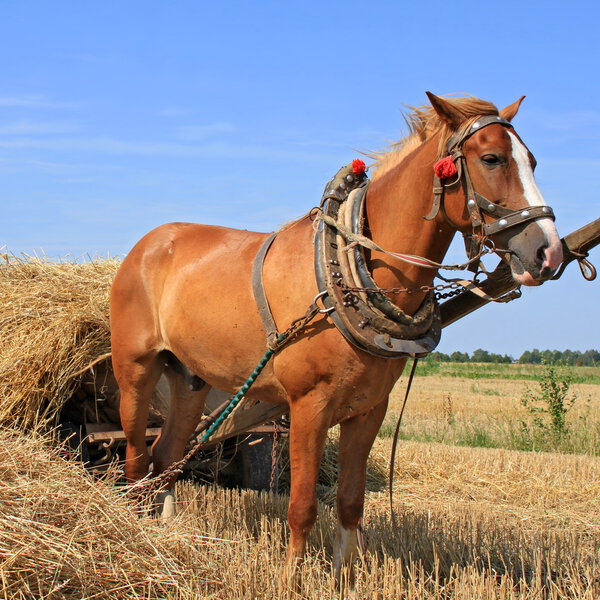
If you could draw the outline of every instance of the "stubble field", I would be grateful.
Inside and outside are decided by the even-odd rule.
[[[401,381],[393,396],[389,420],[376,444],[369,462],[368,490],[365,511],[366,554],[358,563],[357,598],[483,599],[600,598],[598,549],[600,545],[600,459],[593,456],[452,445],[471,430],[490,431],[488,437],[501,447],[508,423],[527,422],[530,415],[519,402],[524,389],[536,385],[535,380],[462,377],[452,374],[419,376],[407,409],[403,430],[405,437],[441,438],[444,443],[407,440],[400,442],[395,470],[394,503],[397,525],[392,524],[386,486],[391,439],[386,435],[404,392]],[[278,581],[284,561],[287,497],[180,483],[178,517],[166,525],[148,515],[136,516],[113,481],[93,481],[79,465],[69,463],[34,437],[3,431],[0,448],[0,580],[4,598],[218,598],[222,600],[293,597]],[[322,501],[317,525],[311,535],[309,554],[301,569],[304,583],[301,597],[311,600],[342,597],[332,584],[330,563],[334,532],[335,430],[327,449],[319,491]],[[595,427],[600,402],[599,387],[595,382],[573,385],[578,397],[569,416],[571,425]],[[598,372],[584,371],[594,379]]]

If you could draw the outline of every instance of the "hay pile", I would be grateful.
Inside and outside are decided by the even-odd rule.
[[[135,514],[111,479],[96,481],[80,466],[61,457],[58,450],[34,435],[0,430],[0,588],[3,598],[125,598],[176,597],[180,585],[191,591],[195,582],[206,576],[213,579],[215,574],[207,564],[193,570],[177,559],[177,547],[186,540],[175,539],[157,520]]]
[[[60,262],[30,257],[22,259],[4,255],[0,267],[0,330],[3,334],[0,349],[0,425],[7,426],[16,425],[27,428],[45,427],[50,423],[64,402],[72,395],[78,384],[77,374],[94,360],[110,351],[109,316],[109,292],[111,283],[119,265],[119,261],[110,259],[86,262]]]

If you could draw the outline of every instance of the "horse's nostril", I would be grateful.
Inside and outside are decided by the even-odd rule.
[[[543,265],[546,261],[546,251],[548,247],[547,245],[543,245],[538,249],[537,254],[537,258],[540,264]]]

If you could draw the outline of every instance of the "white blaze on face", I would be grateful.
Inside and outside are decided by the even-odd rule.
[[[517,166],[519,178],[522,184],[524,197],[529,206],[542,206],[547,205],[536,183],[526,147],[509,129],[508,134],[511,140],[512,148],[512,156]],[[534,222],[541,228],[545,235],[547,243],[545,266],[549,266],[553,270],[557,268],[562,261],[562,245],[552,218],[540,218]]]

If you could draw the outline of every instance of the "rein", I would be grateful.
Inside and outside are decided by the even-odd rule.
[[[397,444],[399,436],[400,427],[402,422],[403,416],[408,399],[418,363],[418,358],[414,358],[413,362],[405,390],[405,394],[400,413],[397,422],[393,437],[388,478],[389,484],[389,495],[392,524],[396,529],[397,526],[393,505],[393,490],[394,470]]]
[[[403,262],[425,268],[437,270],[453,270],[460,271],[466,269],[487,254],[493,253],[496,249],[484,245],[475,257],[471,258],[466,262],[462,264],[445,265],[420,256],[394,252],[385,249],[369,238],[361,234],[353,232],[343,225],[338,221],[327,215],[319,208],[319,213],[314,220],[317,222],[323,220],[327,225],[336,229],[349,243],[343,250],[349,250],[356,245],[372,250],[381,252]]]

